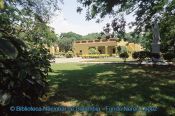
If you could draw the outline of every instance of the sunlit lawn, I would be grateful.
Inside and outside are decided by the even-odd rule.
[[[119,58],[115,58],[111,57],[112,58],[98,58],[84,61],[82,62],[123,62],[123,59]],[[127,61],[136,61],[130,57],[125,60]]]
[[[106,114],[118,115],[120,114],[122,115],[131,114],[140,116],[145,115],[160,115],[164,116],[168,115],[175,115],[175,70],[172,68],[164,67],[160,67],[154,68],[150,66],[143,66],[120,64],[79,64],[74,63],[70,64],[56,64],[52,65],[53,72],[49,76],[48,80],[50,87],[50,91],[48,94],[49,97],[48,102],[49,105],[62,106],[98,106],[101,108],[101,112],[68,112],[64,114],[71,114],[78,115],[76,114],[88,115],[92,115],[97,114],[101,115]],[[140,107],[157,106],[159,110],[156,112],[145,112],[141,111],[137,112],[106,112],[105,106],[127,106],[136,107],[136,106]]]

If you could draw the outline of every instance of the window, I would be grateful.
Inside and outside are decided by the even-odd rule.
[[[79,54],[82,55],[82,51],[81,49]]]

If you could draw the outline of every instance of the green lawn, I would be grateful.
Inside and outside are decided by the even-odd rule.
[[[49,74],[48,81],[50,86],[50,90],[48,94],[48,99],[47,103],[50,105],[60,106],[98,106],[101,108],[101,112],[68,112],[64,114],[74,115],[96,115],[94,114],[101,115],[106,114],[117,115],[121,114],[122,116],[128,114],[140,116],[145,115],[160,115],[164,116],[169,115],[175,115],[175,71],[173,68],[163,67],[158,67],[154,68],[149,66],[143,66],[120,64],[79,64],[74,63],[70,64],[53,64],[52,66],[53,72]],[[142,111],[134,112],[108,112],[105,110],[105,106],[127,106],[134,107],[138,106],[139,108],[143,107],[154,106],[158,107],[158,112],[146,112]]]
[[[85,62],[123,62],[123,59],[119,58],[95,58],[97,59],[82,61]],[[136,61],[130,57],[125,60],[127,61]]]

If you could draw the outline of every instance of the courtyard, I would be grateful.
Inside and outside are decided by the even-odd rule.
[[[49,74],[48,82],[50,90],[48,93],[47,104],[50,105],[70,107],[77,106],[93,106],[100,107],[101,110],[97,112],[60,112],[61,114],[70,115],[105,115],[109,114],[114,115],[127,115],[127,114],[139,116],[142,115],[171,115],[175,114],[175,95],[174,91],[175,83],[175,72],[173,67],[163,66],[156,66],[156,68],[151,66],[140,66],[132,64],[93,64],[71,63],[63,63],[61,64],[53,64],[52,66],[53,72]],[[116,112],[118,111],[110,112],[106,111],[105,108],[107,106],[119,106],[140,107],[138,108],[147,107],[156,107],[157,111],[147,111],[125,112]],[[54,113],[50,113],[48,114],[54,115]]]
[[[0,0],[0,94],[0,116],[94,116],[175,116],[175,20],[175,0]]]

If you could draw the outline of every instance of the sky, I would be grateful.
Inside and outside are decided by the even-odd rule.
[[[61,4],[60,7],[61,9],[58,13],[57,11],[57,15],[53,17],[51,21],[50,26],[54,28],[55,32],[58,34],[65,32],[69,32],[71,31],[77,33],[77,34],[86,35],[90,33],[92,33],[101,32],[106,24],[106,23],[110,23],[112,19],[108,18],[110,17],[105,17],[101,23],[97,23],[94,21],[96,21],[95,19],[88,21],[85,20],[85,10],[80,14],[76,12],[77,7],[80,6],[77,2],[77,0],[64,0],[64,4]],[[126,16],[126,21],[133,21],[134,19],[132,15],[128,16]],[[132,31],[127,27],[126,30],[128,32]]]

